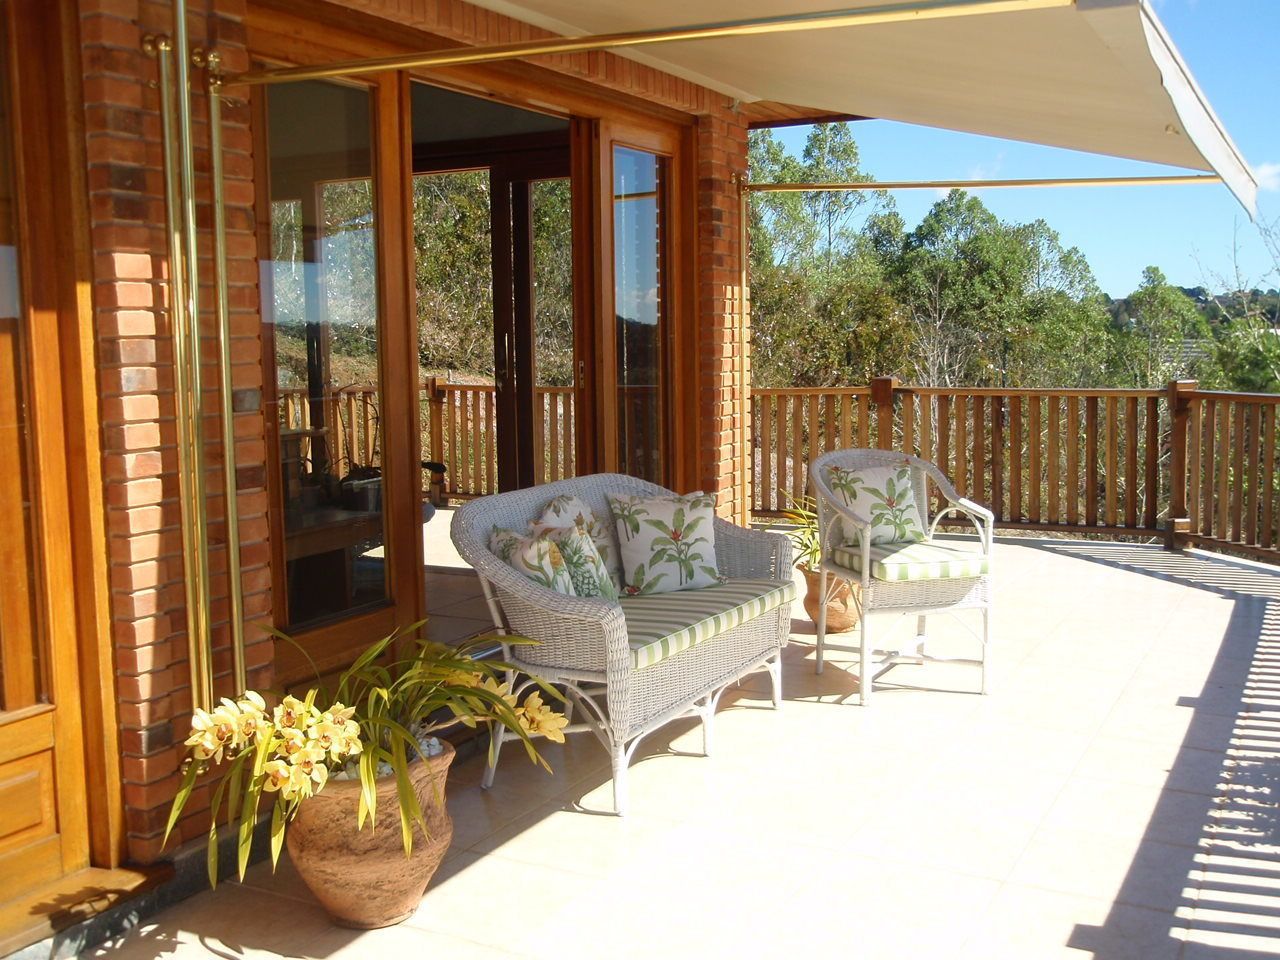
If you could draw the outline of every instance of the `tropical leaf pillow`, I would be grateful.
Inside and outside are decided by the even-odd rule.
[[[623,594],[629,595],[663,593],[705,587],[720,582],[715,555],[713,498],[699,491],[688,496],[668,495],[654,497],[612,496],[608,499],[617,527],[624,578]]]
[[[543,528],[577,526],[591,537],[615,587],[621,587],[622,575],[615,539],[606,522],[596,517],[593,511],[578,496],[562,495],[552,499],[546,507],[540,519],[529,524],[531,528]]]
[[[516,531],[495,526],[492,530],[489,543],[490,550],[527,578],[545,587],[570,596],[576,595],[572,577],[558,544],[545,535],[522,535]]]
[[[594,539],[582,528],[573,524],[566,526],[547,526],[540,524],[531,524],[530,533],[534,536],[542,536],[551,541],[557,546],[572,581],[575,594],[582,597],[600,597],[612,601],[618,601],[619,592],[601,556]]]
[[[905,460],[899,465],[853,469],[832,467],[827,481],[838,497],[857,514],[871,522],[870,543],[922,541],[927,537],[921,510],[915,499],[909,463]],[[842,522],[845,544],[857,543],[859,533],[852,523]]]

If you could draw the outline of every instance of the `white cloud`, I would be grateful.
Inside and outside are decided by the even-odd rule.
[[[1260,190],[1266,192],[1280,192],[1280,163],[1272,162],[1263,162],[1254,168]]]

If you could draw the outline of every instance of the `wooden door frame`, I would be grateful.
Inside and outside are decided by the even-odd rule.
[[[603,470],[619,469],[616,400],[617,371],[614,294],[613,148],[627,147],[665,157],[671,178],[662,210],[662,269],[669,282],[664,283],[665,307],[662,353],[662,409],[665,414],[663,454],[664,476],[659,481],[678,490],[689,491],[698,483],[697,389],[698,355],[696,281],[696,228],[694,131],[691,125],[609,118],[598,121],[594,144],[597,178],[594,184],[598,242],[593,267],[597,274],[596,351],[598,377],[595,387],[598,441]]]
[[[375,213],[379,311],[378,359],[382,441],[384,543],[388,600],[382,605],[297,631],[292,638],[305,649],[321,673],[344,667],[364,645],[421,620],[425,603],[420,572],[424,563],[422,537],[401,533],[420,525],[420,440],[417,427],[419,388],[414,368],[405,369],[418,352],[417,324],[396,322],[396,318],[409,316],[413,299],[412,222],[407,213],[412,200],[412,173],[409,78],[401,72],[373,74],[354,84],[369,90]],[[279,628],[287,614],[287,571],[282,511],[274,507],[281,502],[279,415],[272,337],[263,335],[264,400],[270,510],[273,595],[273,616]],[[251,90],[256,196],[267,200],[256,203],[255,220],[260,261],[270,259],[270,202],[266,99],[260,87]],[[275,652],[277,682],[285,684],[315,681],[311,663],[293,645],[277,641]],[[271,291],[265,283],[261,295],[264,305]]]
[[[59,789],[79,785],[82,797],[67,805],[59,798],[60,826],[82,830],[62,857],[68,872],[82,866],[117,867],[124,859],[123,803],[111,621],[95,323],[91,298],[93,271],[80,72],[79,9],[74,0],[8,4],[15,32],[11,42],[21,55],[12,58],[16,177],[25,196],[20,206],[19,225],[26,295],[39,297],[39,303],[24,302],[28,316],[38,316],[29,370],[36,473],[39,477],[42,603],[53,679],[74,687],[74,696],[57,703]],[[32,228],[57,222],[59,230]]]

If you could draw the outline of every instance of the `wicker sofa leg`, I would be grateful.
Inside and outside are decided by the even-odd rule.
[[[822,675],[824,668],[824,649],[826,626],[827,603],[819,602],[818,616],[816,626],[816,665],[815,672]],[[819,578],[819,598],[825,599],[827,592],[827,569],[820,567]]]
[[[615,814],[620,817],[625,816],[628,804],[628,770],[631,752],[624,744],[615,742],[611,748],[612,774],[614,809]]]
[[[782,669],[781,650],[765,664],[771,680],[771,692],[772,706],[777,710],[780,706],[782,691]]]

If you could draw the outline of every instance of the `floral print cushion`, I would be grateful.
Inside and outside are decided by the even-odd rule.
[[[542,586],[570,596],[576,595],[573,579],[558,544],[544,534],[525,536],[516,531],[495,526],[492,530],[489,543],[490,550],[527,578]]]
[[[851,469],[831,467],[828,479],[829,485],[838,497],[857,514],[870,522],[870,543],[876,543],[924,541],[926,534],[922,513],[915,499],[910,463],[904,460],[900,465]],[[850,544],[858,542],[858,530],[852,523],[842,521],[844,543]]]
[[[599,597],[616,602],[619,598],[619,592],[601,556],[594,539],[582,528],[576,525],[562,526],[545,526],[541,524],[531,524],[530,531],[533,536],[543,535],[557,546],[572,581],[576,595],[582,597]]]
[[[715,555],[713,499],[710,495],[699,492],[687,496],[667,495],[652,497],[630,496],[608,496],[617,529],[624,577],[623,595],[631,596],[701,588],[721,582]]]
[[[606,522],[596,517],[593,511],[579,497],[572,495],[561,495],[552,499],[547,505],[540,519],[530,523],[530,529],[575,526],[585,531],[594,542],[598,553],[615,587],[620,587],[622,583],[621,567],[616,544]]]

